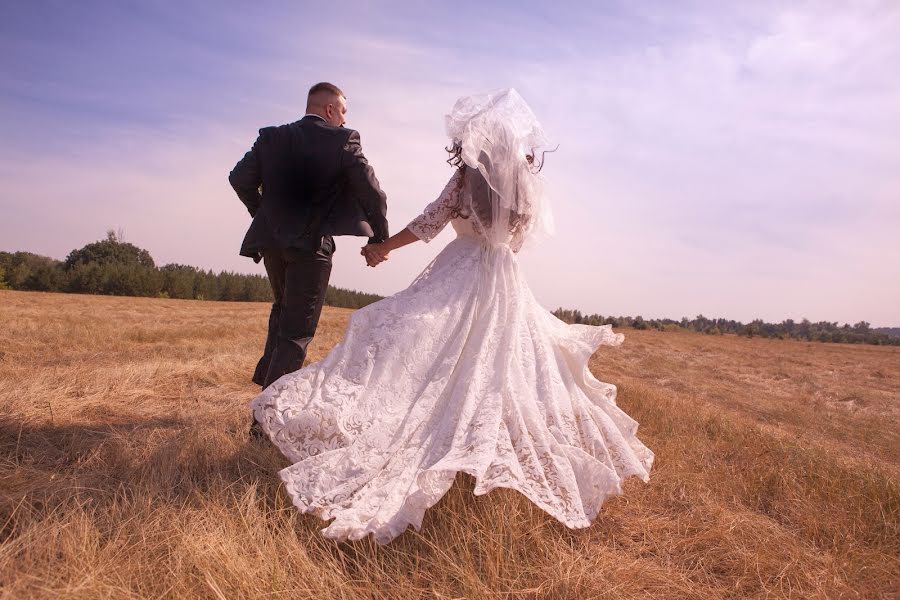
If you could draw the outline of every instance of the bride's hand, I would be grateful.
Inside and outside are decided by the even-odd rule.
[[[361,253],[365,258],[368,266],[373,267],[388,259],[388,253],[384,248],[383,244],[379,243],[374,243],[367,245],[361,249]]]

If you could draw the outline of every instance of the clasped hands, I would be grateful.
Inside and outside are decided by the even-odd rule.
[[[384,243],[370,243],[362,248],[360,254],[365,258],[366,262],[369,267],[374,267],[388,259],[388,252],[384,247]]]

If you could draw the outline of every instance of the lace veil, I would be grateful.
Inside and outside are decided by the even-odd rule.
[[[446,132],[461,149],[460,157],[467,167],[461,196],[461,210],[476,219],[483,234],[491,244],[510,244],[517,248],[532,233],[551,234],[553,229],[552,215],[544,193],[544,181],[525,157],[548,144],[543,129],[532,111],[515,89],[510,88],[490,93],[460,98],[446,117]]]

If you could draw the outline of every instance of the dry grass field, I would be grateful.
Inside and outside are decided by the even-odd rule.
[[[0,598],[473,598],[900,598],[900,420],[900,348],[839,345],[627,330],[623,347],[602,350],[590,363],[599,378],[619,385],[619,405],[641,422],[640,437],[658,456],[650,483],[628,482],[625,495],[609,501],[591,529],[568,531],[511,490],[500,490],[475,498],[470,479],[461,476],[449,494],[427,514],[421,533],[410,530],[385,548],[366,541],[338,544],[319,538],[319,520],[297,514],[282,493],[276,471],[286,463],[271,446],[246,440],[247,404],[256,389],[248,380],[263,341],[267,305],[0,292]],[[350,311],[327,308],[310,358],[317,360],[340,339]]]

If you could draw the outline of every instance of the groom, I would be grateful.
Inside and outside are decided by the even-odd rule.
[[[260,129],[256,142],[230,173],[229,181],[253,218],[239,253],[264,263],[274,295],[264,353],[251,380],[264,388],[285,374],[302,368],[307,348],[315,333],[329,280],[335,248],[333,236],[348,235],[368,237],[371,244],[383,241],[389,236],[386,218],[386,197],[362,151],[358,132],[343,128],[347,107],[345,94],[335,85],[324,82],[315,85],[309,90],[305,117],[293,123]],[[363,250],[368,266],[375,266],[385,257]]]

